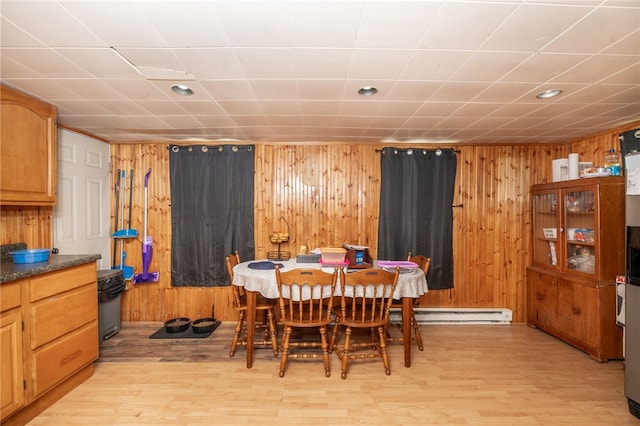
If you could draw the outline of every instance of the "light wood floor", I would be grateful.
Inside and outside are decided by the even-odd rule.
[[[425,352],[420,352],[414,347],[412,368],[403,367],[401,345],[391,347],[392,374],[386,377],[380,360],[354,362],[346,380],[341,379],[337,357],[332,355],[332,377],[324,377],[321,361],[293,359],[284,378],[278,378],[278,363],[269,350],[259,349],[252,369],[245,369],[245,350],[240,348],[234,358],[227,357],[233,324],[225,323],[207,339],[155,340],[146,338],[162,324],[123,323],[121,332],[101,346],[101,360],[97,362],[95,375],[33,420],[29,425],[234,425],[238,424],[299,425],[411,425],[640,425],[640,421],[629,414],[623,387],[623,362],[597,363],[581,352],[540,331],[524,325],[481,325],[422,326]]]

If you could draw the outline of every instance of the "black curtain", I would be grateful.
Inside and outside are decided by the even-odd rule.
[[[243,260],[253,260],[255,255],[254,236],[254,145],[188,146],[170,145],[171,219],[172,223],[171,268],[171,286],[201,286],[205,287],[229,285],[224,256],[238,249]]]
[[[457,163],[455,151],[450,149],[426,150],[416,148],[410,149],[398,149],[385,147],[381,155],[381,185],[378,248],[378,259],[391,260],[404,260],[410,250],[414,255],[421,254],[431,258],[431,264],[427,279],[430,289],[444,289],[453,288],[453,250],[452,246],[453,214],[452,209]]]

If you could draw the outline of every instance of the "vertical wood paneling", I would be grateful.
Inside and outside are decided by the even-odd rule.
[[[525,272],[531,256],[529,187],[533,184],[551,181],[551,159],[567,156],[568,152],[579,152],[581,160],[602,164],[605,152],[612,147],[618,148],[617,136],[619,132],[640,126],[638,124],[560,146],[460,146],[454,204],[463,204],[454,210],[454,289],[433,291],[421,298],[420,305],[435,307],[506,307],[513,310],[515,323],[525,321]],[[280,217],[284,216],[291,225],[291,239],[281,247],[295,255],[300,245],[311,247],[336,246],[347,243],[368,245],[374,258],[377,252],[380,176],[380,145],[314,144],[287,145],[257,143],[255,154],[255,257],[262,258],[277,247],[268,240],[271,233],[287,229]],[[159,283],[130,284],[122,299],[122,319],[133,321],[160,321],[179,316],[194,318],[209,316],[214,305],[216,318],[227,320],[234,318],[229,287],[208,288],[170,287],[171,252],[171,201],[167,143],[152,144],[114,144],[111,148],[113,168],[135,169],[132,226],[140,232],[140,238],[125,241],[127,263],[141,273],[141,248],[143,228],[143,177],[148,167],[152,169],[149,185],[148,234],[154,237],[154,253],[150,271],[160,272]],[[2,244],[24,241],[31,247],[49,247],[51,243],[51,208],[14,208],[3,206],[1,210]]]

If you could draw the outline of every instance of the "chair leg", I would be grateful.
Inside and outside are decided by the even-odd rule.
[[[419,328],[416,319],[415,315],[415,311],[412,310],[411,315],[411,322],[414,330],[416,342],[419,350],[423,352],[423,344]]]
[[[332,331],[329,347],[328,349],[329,353],[331,353],[335,350],[337,333],[338,331],[339,322],[336,318]]]
[[[234,356],[239,339],[243,328],[244,320],[244,311],[242,311],[238,313],[238,318],[231,345],[229,356],[232,357]]]
[[[342,354],[340,354],[341,359],[342,363],[342,371],[341,378],[346,380],[347,376],[347,372],[349,356],[350,342],[352,332],[351,327],[346,327],[345,334],[345,339],[344,350]]]
[[[289,345],[290,337],[293,329],[289,326],[284,326],[284,332],[282,340],[281,357],[280,364],[279,377],[284,377],[285,373],[285,369],[287,362],[289,351]]]
[[[271,310],[268,310],[267,317],[268,324],[268,328],[270,333],[271,343],[274,357],[278,356],[277,332],[274,315]]]
[[[380,343],[379,341],[380,346],[380,350],[383,360],[386,376],[391,374],[390,368],[390,364],[386,346],[386,341],[384,333],[384,327],[378,327],[378,332]]]
[[[325,374],[326,377],[330,377],[330,363],[328,347],[327,328],[328,327],[324,326],[324,325],[320,327],[321,343],[323,354],[323,359]]]

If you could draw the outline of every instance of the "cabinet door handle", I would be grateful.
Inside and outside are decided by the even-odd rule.
[[[573,314],[576,315],[580,315],[581,313],[581,308],[579,307],[574,306],[572,309]]]

